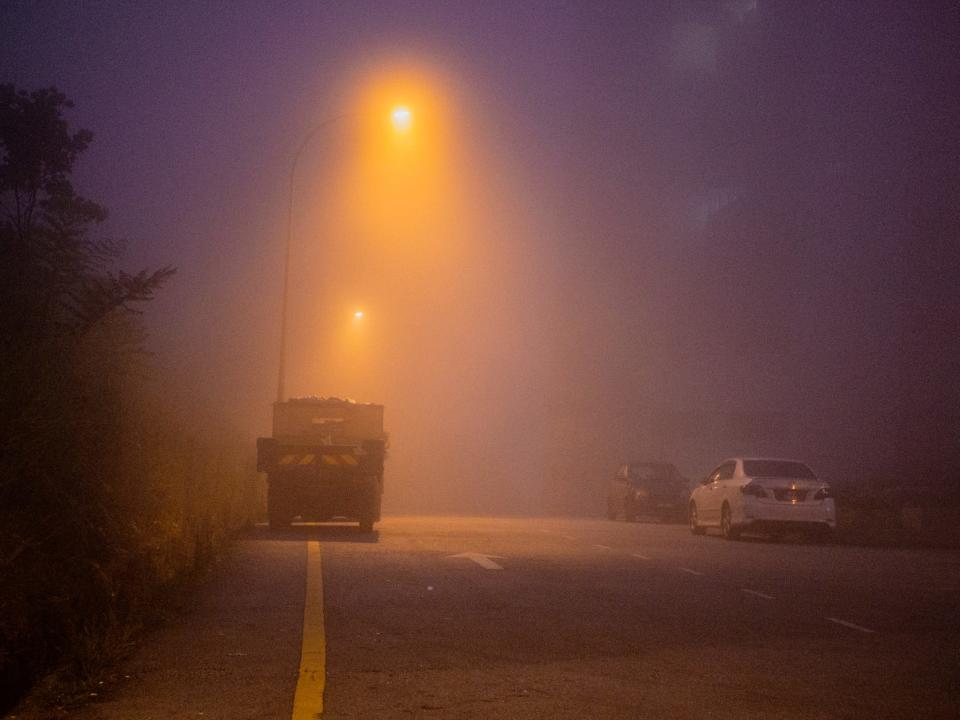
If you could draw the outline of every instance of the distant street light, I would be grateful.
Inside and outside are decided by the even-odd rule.
[[[289,289],[290,255],[292,239],[294,190],[296,169],[301,156],[306,147],[319,131],[340,120],[355,116],[351,114],[342,114],[328,119],[313,127],[305,136],[297,150],[291,166],[289,182],[288,214],[282,296],[280,351],[277,394],[277,402],[283,402],[285,398],[285,382],[287,331],[287,316]],[[412,124],[412,112],[405,106],[397,106],[391,112],[390,118],[396,132],[406,132]],[[364,314],[359,310],[353,314],[356,319],[362,319]]]

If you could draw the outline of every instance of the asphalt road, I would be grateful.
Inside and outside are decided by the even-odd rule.
[[[299,527],[284,535],[259,528],[248,535],[201,589],[195,608],[150,637],[90,704],[68,714],[81,719],[291,718],[300,669],[302,646],[314,647],[313,690],[325,683],[323,718],[960,718],[960,552],[823,546],[794,540],[726,542],[717,536],[693,537],[684,526],[563,519],[397,518],[388,518],[368,537],[347,526]],[[305,634],[304,594],[309,566],[322,578],[322,601],[309,609]]]

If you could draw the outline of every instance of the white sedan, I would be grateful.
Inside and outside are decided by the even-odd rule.
[[[692,491],[689,503],[689,524],[693,534],[703,534],[708,527],[718,527],[725,538],[735,541],[743,531],[757,531],[776,536],[788,530],[816,530],[830,536],[836,528],[836,508],[829,485],[818,479],[811,469],[799,461],[770,458],[731,458],[720,464]]]

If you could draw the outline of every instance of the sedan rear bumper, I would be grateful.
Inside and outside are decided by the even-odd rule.
[[[826,526],[834,529],[836,525],[836,515],[834,503],[832,499],[818,501],[795,503],[755,500],[744,502],[742,508],[742,518],[744,527],[759,524],[769,524],[774,526],[787,527],[794,525],[801,527],[806,526]]]
[[[744,531],[765,533],[780,532],[811,532],[836,529],[836,523],[832,520],[811,521],[791,520],[750,520],[739,527]]]

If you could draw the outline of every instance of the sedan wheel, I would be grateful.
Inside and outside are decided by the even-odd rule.
[[[721,514],[721,533],[726,540],[737,540],[740,535],[740,530],[733,526],[731,512],[728,505],[724,504]]]
[[[689,524],[691,532],[696,535],[702,535],[706,533],[706,528],[699,525],[698,520],[697,509],[695,503],[691,503],[689,507]]]

